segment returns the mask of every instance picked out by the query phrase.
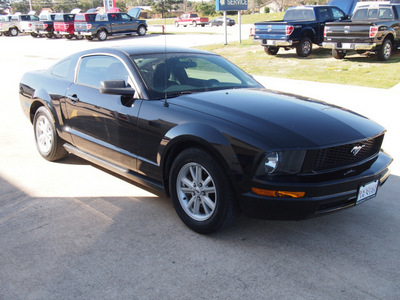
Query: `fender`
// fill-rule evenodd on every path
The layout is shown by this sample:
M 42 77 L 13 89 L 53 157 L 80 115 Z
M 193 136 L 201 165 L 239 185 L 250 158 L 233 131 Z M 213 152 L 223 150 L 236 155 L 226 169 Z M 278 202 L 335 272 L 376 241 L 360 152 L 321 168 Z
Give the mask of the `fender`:
M 157 162 L 163 170 L 169 154 L 174 153 L 175 150 L 180 148 L 179 145 L 191 143 L 199 144 L 206 148 L 214 154 L 223 165 L 224 168 L 229 168 L 234 176 L 242 176 L 243 172 L 237 156 L 230 142 L 223 134 L 213 127 L 205 124 L 197 123 L 186 123 L 174 127 L 166 133 L 161 142 L 158 151 Z
M 299 37 L 299 42 L 302 38 L 306 37 L 310 37 L 312 41 L 312 43 L 315 43 L 316 41 L 317 33 L 316 35 L 315 29 L 309 26 L 302 28 Z

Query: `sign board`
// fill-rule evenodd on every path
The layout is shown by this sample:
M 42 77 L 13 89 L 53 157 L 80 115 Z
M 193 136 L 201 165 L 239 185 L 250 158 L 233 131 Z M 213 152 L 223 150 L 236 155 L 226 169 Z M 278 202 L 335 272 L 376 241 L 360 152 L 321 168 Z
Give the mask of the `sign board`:
M 248 0 L 216 0 L 216 11 L 236 11 L 247 10 L 248 6 Z

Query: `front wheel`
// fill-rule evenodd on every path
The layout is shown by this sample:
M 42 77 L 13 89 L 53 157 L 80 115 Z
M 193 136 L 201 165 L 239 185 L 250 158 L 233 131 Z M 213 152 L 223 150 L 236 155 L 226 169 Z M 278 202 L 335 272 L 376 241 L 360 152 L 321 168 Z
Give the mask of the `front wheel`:
M 296 52 L 299 57 L 307 57 L 311 54 L 312 50 L 312 42 L 310 38 L 306 37 L 299 42 L 299 43 L 296 48 Z
M 271 55 L 276 55 L 278 53 L 279 49 L 279 47 L 271 46 L 266 46 L 268 47 L 264 47 L 264 50 L 266 54 Z
M 179 23 L 178 22 L 174 22 L 175 27 L 179 27 Z
M 387 39 L 385 39 L 381 46 L 377 51 L 377 56 L 378 60 L 382 61 L 386 61 L 390 59 L 392 51 L 392 44 L 391 40 Z
M 192 24 L 194 27 L 197 27 L 197 22 L 195 21 L 193 21 Z
M 146 30 L 145 26 L 142 25 L 141 24 L 137 30 L 138 35 L 140 36 L 144 36 L 146 34 Z
M 47 109 L 42 106 L 36 112 L 34 118 L 33 124 L 34 128 L 35 140 L 37 148 L 41 156 L 47 160 L 51 161 L 55 161 L 63 158 L 69 153 L 64 149 L 62 139 L 58 135 L 56 131 L 53 119 L 51 115 Z
M 177 157 L 172 165 L 170 176 L 170 188 L 173 204 L 178 215 L 185 224 L 194 231 L 199 233 L 206 234 L 214 232 L 233 223 L 236 219 L 238 212 L 232 185 L 218 161 L 206 152 L 197 148 L 192 148 L 183 151 Z
M 332 56 L 336 59 L 342 59 L 344 58 L 346 54 L 346 50 L 342 50 L 332 49 Z
M 85 36 L 85 39 L 88 40 L 93 40 L 94 39 L 93 36 Z

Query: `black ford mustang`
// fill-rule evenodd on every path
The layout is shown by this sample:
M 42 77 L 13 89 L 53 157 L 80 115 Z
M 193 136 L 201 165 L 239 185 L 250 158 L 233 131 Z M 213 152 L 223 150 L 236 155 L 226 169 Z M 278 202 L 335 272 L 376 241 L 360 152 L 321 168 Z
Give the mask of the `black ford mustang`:
M 240 211 L 254 217 L 280 219 L 300 219 L 356 205 L 375 196 L 378 189 L 387 179 L 392 158 L 381 150 L 385 129 L 373 122 L 353 112 L 321 102 L 266 90 L 250 76 L 220 56 L 207 52 L 190 49 L 134 46 L 130 47 L 94 49 L 71 55 L 46 70 L 25 73 L 20 83 L 20 99 L 23 110 L 33 124 L 38 151 L 47 160 L 56 161 L 72 153 L 143 184 L 165 190 L 171 197 L 178 215 L 187 226 L 200 233 L 210 233 L 232 223 Z

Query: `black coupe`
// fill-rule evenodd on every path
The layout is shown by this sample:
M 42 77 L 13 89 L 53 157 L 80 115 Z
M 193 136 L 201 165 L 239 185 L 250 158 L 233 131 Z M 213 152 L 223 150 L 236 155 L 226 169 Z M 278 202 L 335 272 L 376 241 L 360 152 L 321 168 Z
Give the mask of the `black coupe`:
M 161 46 L 126 47 L 92 49 L 69 56 L 46 70 L 25 73 L 20 83 L 20 99 L 23 110 L 32 123 L 38 151 L 46 159 L 52 161 L 63 159 L 69 152 L 146 185 L 163 190 L 171 197 L 178 215 L 186 225 L 196 232 L 209 233 L 231 224 L 240 211 L 252 217 L 279 219 L 300 219 L 356 205 L 375 196 L 378 189 L 387 179 L 392 158 L 380 149 L 386 131 L 379 125 L 360 115 L 329 104 L 286 94 L 266 90 L 250 76 L 222 57 L 205 51 Z

